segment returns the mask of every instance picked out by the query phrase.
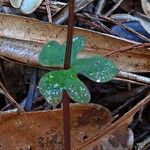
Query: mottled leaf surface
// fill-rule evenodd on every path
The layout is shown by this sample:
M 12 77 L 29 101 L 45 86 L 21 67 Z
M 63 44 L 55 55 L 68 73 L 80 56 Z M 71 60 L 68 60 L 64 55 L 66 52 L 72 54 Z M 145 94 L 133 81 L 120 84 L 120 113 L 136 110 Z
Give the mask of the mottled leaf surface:
M 49 103 L 52 105 L 56 105 L 60 102 L 62 98 L 62 94 L 63 90 L 67 90 L 67 92 L 70 97 L 77 102 L 82 103 L 88 103 L 90 100 L 90 94 L 86 86 L 77 78 L 76 73 L 72 70 L 64 70 L 60 71 L 52 71 L 45 74 L 41 79 L 39 83 L 39 90 L 40 92 L 44 97 L 47 101 Z
M 108 59 L 103 57 L 93 57 L 91 58 L 79 59 L 73 64 L 72 69 L 76 71 L 78 73 L 80 73 L 84 75 L 90 79 L 96 82 L 106 82 L 112 79 L 117 75 L 118 71 L 117 67 Z
M 66 90 L 69 96 L 75 101 L 79 103 L 88 103 L 90 100 L 90 93 L 88 89 L 84 84 L 84 83 L 77 78 L 77 74 L 80 73 L 84 75 L 90 79 L 97 82 L 106 82 L 114 78 L 118 71 L 116 67 L 111 61 L 106 58 L 102 57 L 95 57 L 80 59 L 76 59 L 76 56 L 79 51 L 84 48 L 85 44 L 85 38 L 81 36 L 79 37 L 77 36 L 73 38 L 73 40 L 71 62 L 71 68 L 67 70 L 53 71 L 50 72 L 45 74 L 41 79 L 39 83 L 39 88 L 40 92 L 49 103 L 53 105 L 57 105 L 61 100 L 63 91 Z M 66 42 L 65 44 L 61 45 L 54 41 L 52 41 L 45 44 L 39 56 L 39 60 L 42 65 L 49 66 L 63 65 L 64 63 L 64 59 L 66 47 Z
M 66 49 L 66 43 L 65 43 L 61 45 L 55 41 L 51 41 L 49 42 L 43 46 L 42 51 L 40 53 L 39 58 L 39 62 L 44 66 L 63 66 L 64 62 L 65 53 Z M 72 48 L 71 63 L 75 61 L 76 59 L 76 55 L 79 51 L 85 47 L 85 38 L 81 36 L 75 36 L 73 39 Z
M 82 81 L 80 81 L 76 76 L 76 78 L 69 80 L 71 79 L 68 79 L 65 87 L 69 96 L 74 100 L 79 103 L 87 103 L 89 102 L 91 97 L 90 98 L 90 93 L 88 89 L 84 84 Z

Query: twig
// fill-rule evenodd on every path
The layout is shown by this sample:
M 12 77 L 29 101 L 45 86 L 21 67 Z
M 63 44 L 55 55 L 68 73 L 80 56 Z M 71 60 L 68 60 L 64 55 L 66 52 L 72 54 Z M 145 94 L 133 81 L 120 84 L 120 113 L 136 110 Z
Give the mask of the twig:
M 20 112 L 24 112 L 24 109 L 13 99 L 6 89 L 3 85 L 1 81 L 0 82 L 0 93 L 1 93 L 7 97 L 10 101 L 11 103 L 15 104 L 15 105 L 18 109 Z
M 137 32 L 133 29 L 123 24 L 121 23 L 123 22 L 120 22 L 106 16 L 98 16 L 99 18 L 110 22 L 117 25 L 123 27 L 121 28 L 125 29 L 130 32 L 134 34 L 140 38 L 141 39 L 145 41 L 150 42 L 150 39 L 149 39 L 145 36 Z
M 93 24 L 97 27 L 98 27 L 104 32 L 111 33 L 111 30 L 101 22 L 102 21 L 96 20 L 98 19 L 94 17 L 88 13 L 83 13 L 84 16 L 91 20 Z
M 24 106 L 25 111 L 31 111 L 33 99 L 34 97 L 36 85 L 37 71 L 36 67 L 35 69 L 32 70 L 31 78 L 30 81 L 31 79 L 30 84 L 27 97 L 26 96 L 26 101 L 25 108 Z
M 133 49 L 137 49 L 141 48 L 150 47 L 150 43 L 144 43 L 140 44 L 134 44 L 124 47 L 123 47 L 119 49 L 109 53 L 105 55 L 105 57 L 109 57 L 115 54 L 122 53 L 120 52 L 125 52 Z
M 96 7 L 95 12 L 95 14 L 100 15 L 106 3 L 106 0 L 99 0 Z
M 115 76 L 114 80 L 122 81 L 135 84 L 140 85 L 148 85 L 146 83 L 142 83 L 138 81 L 134 81 L 130 79 L 127 79 L 116 77 Z
M 108 16 L 112 14 L 120 5 L 123 1 L 124 0 L 118 0 L 114 6 L 113 5 L 112 9 L 111 9 L 104 15 L 107 16 Z
M 132 98 L 131 98 L 126 102 L 122 105 L 112 112 L 113 117 L 114 116 L 116 115 L 121 111 L 122 111 L 126 108 L 130 106 L 132 105 L 130 104 L 132 104 L 144 94 L 146 94 L 144 93 L 150 90 L 150 87 L 149 86 L 144 89 L 142 90 L 144 91 L 142 91 L 136 95 Z
M 48 20 L 51 24 L 52 22 L 52 17 L 51 13 L 50 4 L 49 0 L 45 0 L 45 3 L 48 16 Z
M 68 12 L 69 8 L 67 4 L 66 6 L 62 8 L 59 12 L 55 13 L 52 18 L 53 18 L 53 23 L 58 24 L 62 24 L 67 20 L 69 15 Z M 79 1 L 75 1 L 75 11 L 74 12 L 76 13 L 83 9 L 84 8 L 89 4 L 94 1 L 92 0 L 81 0 Z
M 139 75 L 135 75 L 135 74 L 122 71 L 119 71 L 118 75 L 116 76 L 119 77 L 132 80 L 135 81 L 147 84 L 148 85 L 150 85 L 150 78 L 144 77 Z

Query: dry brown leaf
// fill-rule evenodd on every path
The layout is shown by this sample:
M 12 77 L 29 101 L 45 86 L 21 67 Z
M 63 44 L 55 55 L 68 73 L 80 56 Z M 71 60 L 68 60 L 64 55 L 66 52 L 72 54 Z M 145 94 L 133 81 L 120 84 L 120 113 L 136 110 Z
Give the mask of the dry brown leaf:
M 142 108 L 148 103 L 150 102 L 150 94 L 140 102 L 128 112 L 118 120 L 109 126 L 104 129 L 96 138 L 96 135 L 93 139 L 83 142 L 85 143 L 75 149 L 78 150 L 106 150 L 110 149 L 110 145 L 111 146 L 111 150 L 116 150 L 114 149 L 121 150 L 127 150 L 131 149 L 127 146 L 129 145 L 128 141 L 128 136 L 127 132 L 128 126 L 131 122 L 133 119 L 133 117 L 137 111 L 138 111 Z M 107 145 L 105 144 L 106 142 L 107 144 Z
M 54 150 L 59 150 L 63 149 L 63 122 L 62 109 L 57 109 L 59 110 L 41 112 L 19 113 L 0 113 L 0 149 L 5 150 L 27 149 L 38 150 L 44 149 L 45 150 L 51 149 Z M 90 104 L 88 105 L 81 105 L 75 104 L 71 106 L 71 144 L 72 150 L 79 146 L 83 144 L 85 140 L 92 138 L 100 132 L 109 125 L 110 125 L 112 121 L 112 117 L 110 112 L 105 108 L 99 105 Z
M 44 43 L 48 41 L 53 40 L 62 43 L 66 40 L 67 30 L 66 26 L 60 26 L 44 23 L 37 20 L 12 15 L 0 14 L 0 58 L 10 59 L 18 62 L 25 63 L 29 65 L 33 65 L 35 66 L 39 65 L 38 60 L 38 56 Z M 79 54 L 79 57 L 86 57 L 94 55 L 105 55 L 109 53 L 114 50 L 133 44 L 134 43 L 111 36 L 99 33 L 90 31 L 83 29 L 75 28 L 74 33 L 76 35 L 81 35 L 86 37 L 87 41 L 85 50 Z M 148 72 L 150 67 L 150 50 L 145 48 L 135 49 L 114 55 L 111 56 L 112 61 L 117 64 L 120 69 L 128 71 L 143 72 Z

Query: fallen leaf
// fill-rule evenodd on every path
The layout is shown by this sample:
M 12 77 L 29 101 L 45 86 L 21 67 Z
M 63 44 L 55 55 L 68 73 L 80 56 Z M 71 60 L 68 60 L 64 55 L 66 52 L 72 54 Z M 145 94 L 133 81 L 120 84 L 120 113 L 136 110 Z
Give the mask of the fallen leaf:
M 55 41 L 61 44 L 66 40 L 67 31 L 67 27 L 63 26 L 59 26 L 48 23 L 44 23 L 37 20 L 12 15 L 0 14 L 0 57 L 18 62 L 24 63 L 30 65 L 39 66 L 38 57 L 40 51 L 43 45 L 49 41 Z M 87 57 L 95 55 L 105 55 L 117 49 L 134 44 L 134 43 L 129 41 L 114 37 L 114 36 L 104 34 L 83 29 L 75 28 L 74 30 L 74 34 L 83 36 L 87 39 L 85 49 L 80 53 L 78 57 Z M 113 54 L 110 58 L 120 69 L 128 71 L 143 72 L 148 72 L 150 67 L 150 62 L 149 64 L 150 56 L 150 51 L 145 48 L 138 48 L 140 49 L 135 49 L 114 55 Z M 139 60 L 140 57 L 140 62 Z
M 76 148 L 76 150 L 94 150 L 92 149 L 101 150 L 109 150 L 107 149 L 116 150 L 128 150 L 132 149 L 127 146 L 131 145 L 130 146 L 133 144 L 129 144 L 128 141 L 130 141 L 128 137 L 128 133 L 127 132 L 128 126 L 131 122 L 133 119 L 133 117 L 135 114 L 136 113 L 148 103 L 150 102 L 150 93 L 147 97 L 142 100 L 135 106 L 129 111 L 126 113 L 119 119 L 113 123 L 109 126 L 104 129 L 99 135 L 94 137 L 93 139 L 85 141 L 82 145 Z M 104 144 L 107 143 L 107 145 Z M 111 149 L 110 147 L 111 145 Z
M 29 148 L 38 150 L 39 149 L 55 149 L 59 150 L 63 149 L 63 116 L 62 109 L 58 109 L 53 111 L 34 112 L 26 113 L 27 112 L 19 113 L 0 113 L 0 127 L 1 131 L 0 138 L 0 149 L 14 150 L 19 149 L 25 149 Z M 71 144 L 72 150 L 79 146 L 83 144 L 85 140 L 92 138 L 100 132 L 109 125 L 110 125 L 112 121 L 112 117 L 110 112 L 105 108 L 99 105 L 92 104 L 84 105 L 75 104 L 71 106 Z

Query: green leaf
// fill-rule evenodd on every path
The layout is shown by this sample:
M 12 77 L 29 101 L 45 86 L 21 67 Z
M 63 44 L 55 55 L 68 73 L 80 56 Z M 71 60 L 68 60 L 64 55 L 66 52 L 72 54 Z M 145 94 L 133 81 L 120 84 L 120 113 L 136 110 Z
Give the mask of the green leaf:
M 109 60 L 107 58 L 101 57 L 91 57 L 93 58 L 89 58 L 79 59 L 73 64 L 72 69 L 73 70 L 84 75 L 90 79 L 97 82 L 106 82 L 112 79 L 117 75 L 118 71 L 117 67 Z
M 73 54 L 77 54 L 79 52 L 86 47 L 85 46 L 86 41 L 85 37 L 81 36 L 75 36 L 73 37 L 72 48 L 72 52 Z M 64 44 L 66 47 L 66 42 Z
M 81 82 L 77 77 L 73 79 L 68 79 L 65 85 L 65 89 L 66 89 L 68 94 L 70 97 L 71 98 L 75 101 L 79 103 L 87 103 L 89 102 L 91 97 L 90 98 L 90 93 L 88 89 L 84 84 L 85 83 Z
M 90 100 L 90 95 L 89 91 L 85 85 L 77 78 L 77 74 L 72 70 L 68 69 L 70 70 L 53 71 L 46 73 L 41 79 L 39 83 L 39 90 L 40 92 L 44 97 L 47 101 L 49 103 L 54 106 L 58 104 L 61 101 L 62 97 L 62 93 L 65 89 L 66 90 L 68 94 L 71 98 L 77 102 L 82 103 L 88 103 Z
M 54 41 L 51 41 L 49 42 L 45 45 L 43 46 L 42 50 L 39 55 L 39 62 L 44 66 L 59 66 L 63 65 L 64 61 L 65 49 L 64 45 L 61 45 Z
M 42 50 L 39 55 L 39 62 L 44 66 L 50 66 L 52 67 L 57 66 L 63 66 L 64 62 L 65 53 L 66 49 L 66 43 L 65 43 L 61 45 L 55 41 L 51 41 L 49 42 L 43 46 Z M 81 36 L 75 36 L 73 39 L 72 49 L 71 62 L 71 63 L 75 61 L 76 59 L 76 55 L 80 50 L 84 48 L 85 44 L 85 38 Z
M 49 104 L 50 102 L 50 104 L 55 106 L 56 105 L 61 101 L 62 97 L 63 85 L 59 84 L 57 84 L 61 81 L 61 77 L 59 76 L 59 72 L 61 71 L 53 71 L 48 73 L 47 73 L 40 79 L 38 88 L 39 88 L 40 93 L 42 94 L 47 101 Z

